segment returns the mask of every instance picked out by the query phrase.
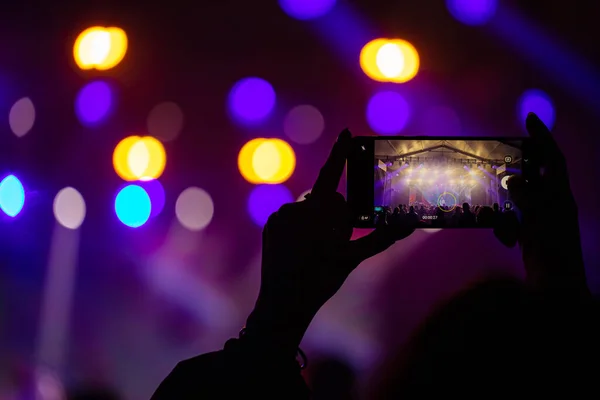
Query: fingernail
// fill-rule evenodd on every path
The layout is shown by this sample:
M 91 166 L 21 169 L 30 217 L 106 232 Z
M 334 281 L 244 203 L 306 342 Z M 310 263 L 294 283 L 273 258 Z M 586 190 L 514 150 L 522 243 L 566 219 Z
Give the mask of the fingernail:
M 351 133 L 348 128 L 345 128 L 339 135 L 337 140 L 338 142 L 346 140 L 350 138 L 351 138 Z
M 528 120 L 529 119 L 539 120 L 539 117 L 533 112 L 529 112 L 527 116 Z

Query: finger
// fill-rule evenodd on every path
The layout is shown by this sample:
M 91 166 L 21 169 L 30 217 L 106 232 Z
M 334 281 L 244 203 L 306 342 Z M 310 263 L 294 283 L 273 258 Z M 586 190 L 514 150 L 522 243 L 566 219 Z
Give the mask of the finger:
M 532 138 L 541 158 L 540 162 L 547 172 L 560 176 L 567 176 L 566 163 L 564 155 L 555 141 L 550 131 L 541 119 L 534 113 L 529 113 L 526 120 L 526 127 L 529 134 Z
M 336 192 L 344 169 L 351 141 L 351 134 L 349 130 L 345 128 L 340 134 L 327 160 L 322 168 L 312 189 L 310 198 L 311 200 L 324 198 L 329 196 Z
M 494 227 L 494 234 L 499 241 L 507 247 L 512 248 L 517 244 L 519 236 L 519 224 L 517 216 L 514 212 L 508 212 L 501 214 L 500 219 Z
M 507 184 L 508 190 L 511 198 L 519 209 L 525 212 L 529 210 L 533 207 L 535 203 L 534 194 L 527 181 L 523 177 L 518 175 L 515 175 L 508 179 Z

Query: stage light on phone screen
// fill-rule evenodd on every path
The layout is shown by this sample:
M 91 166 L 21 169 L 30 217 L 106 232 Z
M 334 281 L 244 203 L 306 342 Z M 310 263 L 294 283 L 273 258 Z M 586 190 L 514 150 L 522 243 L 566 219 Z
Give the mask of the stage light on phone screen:
M 270 215 L 278 210 L 283 204 L 290 203 L 294 201 L 292 194 L 284 185 L 259 185 L 254 187 L 248 199 L 248 211 L 253 222 L 258 226 L 262 227 L 267 221 Z
M 543 91 L 538 89 L 531 89 L 524 92 L 520 98 L 518 104 L 518 113 L 521 124 L 524 128 L 527 115 L 531 112 L 535 113 L 550 130 L 554 127 L 556 116 L 556 114 L 553 102 L 549 95 Z
M 391 91 L 384 91 L 375 94 L 370 100 L 367 107 L 366 117 L 370 127 L 376 133 L 383 135 L 394 135 L 400 133 L 405 127 L 409 119 L 410 110 L 407 101 L 399 93 Z
M 321 17 L 328 13 L 336 5 L 336 0 L 279 0 L 280 6 L 286 14 L 293 18 L 300 20 L 309 20 Z
M 466 25 L 476 26 L 483 25 L 490 21 L 495 15 L 498 5 L 496 0 L 446 0 L 446 5 L 448 10 L 453 17 L 460 22 Z
M 25 193 L 24 188 L 20 180 L 14 175 L 9 175 L 0 181 L 0 209 L 9 217 L 15 217 L 23 210 L 25 199 Z

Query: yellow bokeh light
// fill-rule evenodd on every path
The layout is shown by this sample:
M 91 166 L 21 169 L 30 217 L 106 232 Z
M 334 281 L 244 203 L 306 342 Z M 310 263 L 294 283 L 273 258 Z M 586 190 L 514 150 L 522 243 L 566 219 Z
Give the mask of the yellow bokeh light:
M 382 47 L 388 43 L 388 39 L 375 39 L 365 45 L 361 51 L 360 56 L 360 65 L 364 73 L 372 79 L 376 81 L 383 82 L 390 81 L 380 70 L 377 64 L 377 55 L 379 51 Z
M 147 136 L 140 139 L 146 148 L 148 155 L 148 161 L 145 168 L 142 173 L 137 175 L 140 180 L 145 181 L 153 179 L 158 179 L 164 171 L 166 164 L 166 152 L 162 143 L 154 137 Z
M 386 43 L 377 51 L 376 58 L 376 65 L 381 72 L 386 78 L 391 79 L 401 74 L 404 68 L 404 56 L 399 46 L 393 43 Z
M 259 178 L 254 170 L 253 163 L 253 158 L 255 151 L 261 144 L 267 140 L 263 138 L 258 138 L 250 141 L 245 144 L 240 151 L 238 157 L 238 168 L 241 174 L 249 183 L 256 184 L 262 183 L 262 180 Z
M 420 61 L 418 53 L 413 45 L 406 41 L 401 39 L 376 39 L 366 44 L 363 48 L 360 55 L 360 64 L 363 72 L 372 79 L 376 81 L 383 82 L 404 83 L 412 79 L 417 75 L 420 65 Z
M 404 61 L 403 67 L 400 73 L 392 78 L 389 80 L 396 83 L 401 83 L 408 82 L 416 76 L 419 70 L 420 64 L 420 60 L 419 55 L 415 47 L 410 43 L 401 39 L 395 39 L 390 42 L 397 45 L 403 55 Z
M 138 136 L 130 136 L 120 141 L 115 148 L 113 155 L 113 165 L 114 169 L 118 176 L 127 181 L 134 181 L 138 178 L 131 170 L 129 166 L 129 157 L 131 149 L 142 139 Z
M 166 153 L 162 143 L 155 138 L 151 137 L 130 136 L 124 139 L 117 145 L 113 154 L 113 166 L 117 174 L 123 179 L 127 181 L 134 181 L 138 180 L 145 181 L 159 178 L 164 171 L 166 164 Z
M 128 46 L 128 40 L 124 30 L 114 27 L 106 29 L 110 37 L 110 49 L 104 60 L 96 65 L 96 69 L 101 70 L 107 70 L 113 68 L 121 62 L 125 56 Z
M 252 167 L 257 177 L 264 182 L 268 182 L 273 176 L 277 174 L 281 167 L 281 159 L 277 145 L 271 140 L 266 140 L 259 145 L 254 151 L 252 158 Z
M 243 177 L 249 182 L 253 184 L 277 184 L 285 182 L 294 172 L 296 164 L 296 159 L 295 154 L 291 146 L 286 142 L 280 139 L 272 139 L 259 138 L 250 141 L 244 145 L 239 154 L 238 159 L 238 167 Z
M 75 61 L 79 68 L 86 70 L 94 69 L 103 70 L 111 69 L 120 63 L 126 54 L 128 43 L 127 37 L 125 33 L 122 29 L 114 27 L 105 28 L 98 26 L 85 29 L 77 38 L 73 48 L 73 53 Z
M 296 157 L 293 149 L 286 141 L 279 139 L 273 139 L 269 141 L 274 144 L 277 150 L 280 161 L 280 166 L 276 173 L 268 179 L 266 179 L 266 183 L 275 184 L 283 183 L 289 179 L 295 170 L 296 162 Z

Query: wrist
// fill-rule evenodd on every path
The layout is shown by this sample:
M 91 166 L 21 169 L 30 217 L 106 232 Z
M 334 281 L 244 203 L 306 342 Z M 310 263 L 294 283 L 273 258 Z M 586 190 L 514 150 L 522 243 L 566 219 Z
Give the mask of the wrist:
M 278 354 L 284 357 L 295 358 L 299 346 L 306 331 L 313 317 L 286 307 L 281 304 L 276 305 L 271 303 L 264 302 L 259 299 L 254 309 L 248 318 L 245 327 L 243 338 L 246 343 L 260 349 L 266 353 Z

